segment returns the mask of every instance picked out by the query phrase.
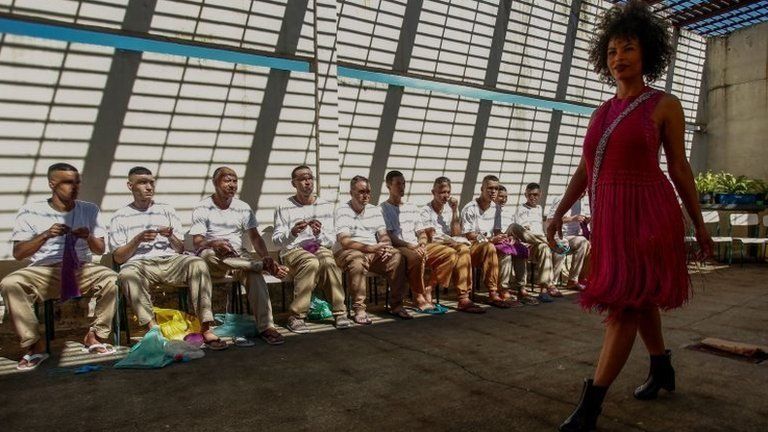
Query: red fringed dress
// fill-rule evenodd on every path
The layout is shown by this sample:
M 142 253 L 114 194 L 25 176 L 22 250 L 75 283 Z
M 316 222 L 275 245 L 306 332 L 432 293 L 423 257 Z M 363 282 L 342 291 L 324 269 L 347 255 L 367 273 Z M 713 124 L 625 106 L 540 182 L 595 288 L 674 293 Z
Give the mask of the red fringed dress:
M 580 296 L 580 303 L 585 309 L 610 310 L 612 315 L 623 310 L 657 306 L 664 310 L 677 308 L 686 302 L 690 293 L 684 239 L 684 219 L 672 185 L 659 167 L 660 136 L 658 127 L 652 121 L 652 112 L 665 93 L 646 87 L 643 92 L 652 92 L 649 99 L 643 102 L 619 123 L 608 140 L 599 168 L 594 197 L 590 197 L 592 216 L 591 251 L 591 269 L 587 287 Z M 589 182 L 588 190 L 592 191 L 592 181 L 598 145 L 604 131 L 636 97 L 621 100 L 615 97 L 600 106 L 586 135 L 583 150 Z

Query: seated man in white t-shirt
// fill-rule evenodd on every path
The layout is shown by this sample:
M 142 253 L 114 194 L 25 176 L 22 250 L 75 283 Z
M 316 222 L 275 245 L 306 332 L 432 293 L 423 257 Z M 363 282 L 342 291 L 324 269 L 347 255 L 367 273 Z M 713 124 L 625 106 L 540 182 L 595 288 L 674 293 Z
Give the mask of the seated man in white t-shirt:
M 192 223 L 189 234 L 193 236 L 193 242 L 200 255 L 207 263 L 212 277 L 221 277 L 229 273 L 246 284 L 248 300 L 255 315 L 260 338 L 272 346 L 284 343 L 284 339 L 274 326 L 271 303 L 267 285 L 262 275 L 262 271 L 266 271 L 280 278 L 286 276 L 289 268 L 277 264 L 269 255 L 266 245 L 259 232 L 254 212 L 247 203 L 235 198 L 238 188 L 238 175 L 229 167 L 218 167 L 213 174 L 214 194 L 201 201 L 193 210 Z M 261 260 L 254 260 L 242 244 L 242 238 L 246 233 Z
M 405 270 L 406 262 L 399 251 L 392 246 L 380 208 L 370 204 L 371 193 L 368 179 L 362 176 L 354 176 L 350 183 L 351 200 L 338 206 L 334 214 L 334 222 L 337 234 L 337 242 L 335 246 L 335 258 L 339 267 L 348 273 L 350 284 L 350 292 L 353 302 L 353 320 L 360 325 L 367 325 L 372 323 L 366 312 L 366 274 L 368 270 L 385 275 L 391 287 L 391 297 L 389 313 L 403 319 L 413 318 L 401 303 L 405 289 Z
M 512 307 L 527 305 L 535 305 L 539 304 L 538 300 L 527 294 L 524 288 L 527 274 L 527 258 L 509 255 L 506 255 L 499 250 L 499 283 L 503 293 L 512 290 L 517 293 L 515 298 L 510 297 L 508 301 Z M 499 218 L 501 222 L 500 227 L 503 232 L 507 231 L 513 222 L 515 213 L 515 209 L 506 205 L 508 198 L 508 193 L 506 187 L 499 185 L 499 191 L 495 201 L 499 207 Z M 513 242 L 517 241 L 511 236 L 508 241 Z
M 531 245 L 531 251 L 537 265 L 536 282 L 540 289 L 539 300 L 545 302 L 553 302 L 552 297 L 562 297 L 562 295 L 553 284 L 552 265 L 552 252 L 547 243 L 543 226 L 543 208 L 539 205 L 540 187 L 537 183 L 528 183 L 525 193 L 526 202 L 519 206 L 515 215 L 513 224 L 508 228 L 507 233 L 519 240 Z
M 568 281 L 565 288 L 579 290 L 584 289 L 588 268 L 588 262 L 590 250 L 590 243 L 582 231 L 582 226 L 588 226 L 590 219 L 588 205 L 585 199 L 585 191 L 564 216 L 562 229 L 563 239 L 568 242 L 572 257 L 570 269 L 568 271 Z M 556 278 L 560 277 L 565 260 L 565 255 L 553 254 L 554 275 Z M 564 195 L 560 195 L 549 206 L 547 223 L 552 221 L 556 210 Z
M 495 244 L 500 243 L 506 239 L 507 235 L 501 233 L 499 214 L 499 209 L 495 201 L 499 186 L 499 179 L 492 175 L 486 175 L 483 180 L 481 186 L 481 193 L 478 198 L 474 199 L 464 206 L 461 212 L 462 234 L 471 242 L 470 251 L 473 268 L 482 266 L 485 286 L 489 292 L 489 298 L 488 303 L 493 306 L 501 308 L 511 308 L 511 292 L 499 293 L 499 261 L 496 251 Z
M 447 310 L 442 305 L 433 305 L 432 290 L 439 282 L 443 287 L 448 287 L 450 283 L 451 272 L 456 262 L 456 251 L 448 246 L 437 244 L 428 248 L 428 239 L 418 209 L 414 204 L 403 201 L 406 183 L 404 176 L 400 171 L 391 171 L 385 176 L 386 185 L 389 191 L 388 200 L 380 204 L 381 209 L 389 236 L 393 244 L 405 258 L 409 283 L 411 289 L 415 294 L 416 307 L 419 312 L 430 314 L 442 314 Z M 425 284 L 424 280 L 425 270 L 427 266 L 431 269 L 429 283 Z
M 212 285 L 206 262 L 200 257 L 180 254 L 184 250 L 183 240 L 176 236 L 182 229 L 180 221 L 173 206 L 153 201 L 155 193 L 155 178 L 150 170 L 144 167 L 134 167 L 128 173 L 128 187 L 133 196 L 133 202 L 115 211 L 110 223 L 110 245 L 115 263 L 120 264 L 119 281 L 138 319 L 139 325 L 151 328 L 157 325 L 154 314 L 150 288 L 155 285 L 188 285 L 193 310 L 200 321 L 206 346 L 213 350 L 227 349 L 227 345 L 209 329 L 214 320 L 211 307 Z
M 111 332 L 117 297 L 117 274 L 109 268 L 92 263 L 92 253 L 104 254 L 106 232 L 98 219 L 99 207 L 92 203 L 77 200 L 80 184 L 80 175 L 76 168 L 66 163 L 56 163 L 48 168 L 48 184 L 52 192 L 51 198 L 42 201 L 27 203 L 17 213 L 11 238 L 13 242 L 13 257 L 18 260 L 31 259 L 30 265 L 6 276 L 0 283 L 0 289 L 14 327 L 21 340 L 21 346 L 26 352 L 17 365 L 18 370 L 29 371 L 34 369 L 47 358 L 44 342 L 40 340 L 37 318 L 33 308 L 34 302 L 60 298 L 78 289 L 83 294 L 90 294 L 96 300 L 95 317 L 84 339 L 84 344 L 92 354 L 111 354 L 115 352 L 114 348 L 102 342 Z
M 427 252 L 430 256 L 433 252 L 437 254 L 444 253 L 446 248 L 454 250 L 456 258 L 453 267 L 442 275 L 439 268 L 431 269 L 439 281 L 445 279 L 452 281 L 455 287 L 458 299 L 457 310 L 464 312 L 478 314 L 485 313 L 485 309 L 475 304 L 470 298 L 472 287 L 472 267 L 469 241 L 461 237 L 461 223 L 457 199 L 451 196 L 451 181 L 446 177 L 442 176 L 435 179 L 432 190 L 433 199 L 422 208 L 421 215 L 422 222 L 428 239 Z
M 331 304 L 336 328 L 342 329 L 352 327 L 353 323 L 348 319 L 341 272 L 336 263 L 331 250 L 335 242 L 335 234 L 333 216 L 333 204 L 315 195 L 313 172 L 307 165 L 300 165 L 293 169 L 291 184 L 296 190 L 295 195 L 288 198 L 276 208 L 274 215 L 275 228 L 272 238 L 274 244 L 283 248 L 280 253 L 282 262 L 289 266 L 293 275 L 294 298 L 289 308 L 291 314 L 286 328 L 295 333 L 308 333 L 309 329 L 304 321 L 310 308 L 312 292 L 317 287 L 323 290 L 325 297 Z

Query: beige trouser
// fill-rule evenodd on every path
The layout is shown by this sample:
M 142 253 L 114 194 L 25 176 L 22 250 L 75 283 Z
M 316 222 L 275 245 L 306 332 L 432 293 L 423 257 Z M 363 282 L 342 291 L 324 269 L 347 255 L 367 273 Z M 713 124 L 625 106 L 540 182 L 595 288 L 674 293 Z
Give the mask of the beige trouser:
M 471 276 L 472 272 L 472 267 L 470 249 L 469 245 L 458 243 L 445 244 L 437 243 L 429 243 L 427 246 L 427 252 L 429 257 L 435 256 L 436 259 L 440 259 L 441 254 L 445 254 L 447 249 L 455 252 L 455 257 L 452 268 L 447 268 L 445 276 L 441 271 L 438 265 L 428 262 L 431 268 L 434 281 L 430 284 L 435 287 L 435 282 L 439 283 L 441 287 L 446 287 L 450 285 L 451 279 L 455 286 L 459 300 L 469 298 L 472 280 Z
M 39 340 L 38 321 L 33 309 L 35 300 L 43 301 L 60 298 L 60 288 L 61 264 L 47 266 L 30 266 L 11 273 L 0 282 L 0 289 L 16 331 L 21 341 L 21 348 L 27 348 L 33 345 Z M 116 284 L 117 274 L 109 268 L 91 263 L 86 263 L 76 273 L 77 282 L 83 295 L 90 294 L 96 300 L 95 317 L 90 328 L 100 339 L 108 338 L 112 328 L 112 322 L 115 312 L 118 289 Z
M 421 257 L 416 251 L 407 247 L 399 247 L 398 249 L 405 258 L 407 263 L 407 274 L 409 285 L 414 292 L 424 295 L 426 292 L 426 285 L 424 281 L 424 276 L 426 265 L 431 269 L 429 284 L 433 288 L 438 284 L 444 287 L 449 287 L 451 276 L 456 260 L 457 252 L 453 249 L 447 246 L 433 243 L 426 246 L 426 257 Z
M 313 254 L 299 247 L 286 252 L 282 257 L 283 263 L 289 267 L 293 276 L 294 299 L 289 308 L 292 315 L 304 319 L 308 312 L 310 306 L 312 293 L 315 287 L 320 287 L 331 304 L 334 316 L 346 314 L 345 297 L 341 277 L 341 272 L 335 261 L 332 252 L 325 247 L 321 247 Z
M 139 324 L 143 326 L 154 320 L 153 306 L 150 291 L 153 286 L 161 285 L 182 286 L 188 287 L 194 313 L 202 323 L 209 323 L 214 321 L 211 304 L 212 286 L 207 264 L 202 258 L 196 256 L 175 254 L 167 257 L 149 258 L 129 261 L 122 265 L 118 277 L 132 308 L 137 315 Z
M 370 253 L 364 253 L 360 251 L 346 248 L 335 253 L 335 258 L 339 267 L 349 275 L 350 294 L 353 299 L 353 310 L 355 314 L 366 309 L 366 272 L 369 270 L 373 272 L 385 275 L 390 286 L 392 296 L 390 302 L 390 308 L 394 310 L 400 308 L 405 288 L 406 262 L 398 250 L 394 249 L 390 257 L 386 261 L 382 261 L 378 254 Z
M 483 283 L 490 293 L 494 293 L 498 291 L 499 266 L 499 262 L 495 247 L 492 242 L 473 242 L 470 247 L 471 263 L 473 267 L 478 267 L 482 266 L 483 276 L 484 278 Z M 474 290 L 477 291 L 477 286 Z
M 553 264 L 552 253 L 548 245 L 544 235 L 532 233 L 518 224 L 512 223 L 506 233 L 513 236 L 518 240 L 531 245 L 532 260 L 537 264 L 536 280 L 536 284 L 540 286 L 547 286 L 553 283 Z
M 510 255 L 499 255 L 499 282 L 502 290 L 507 291 L 513 289 L 519 293 L 524 288 L 527 274 L 527 260 L 524 258 L 515 257 Z
M 263 266 L 261 261 L 252 259 L 250 255 L 244 254 L 240 257 L 230 257 L 222 259 L 217 256 L 213 249 L 204 249 L 199 256 L 204 259 L 208 266 L 211 277 L 216 278 L 223 277 L 230 274 L 246 286 L 248 300 L 256 319 L 257 328 L 260 333 L 274 326 L 271 302 L 267 285 L 262 274 Z
M 570 255 L 572 256 L 570 268 L 568 272 L 568 281 L 578 281 L 583 278 L 586 273 L 585 263 L 587 262 L 591 249 L 590 243 L 585 237 L 576 235 L 577 236 L 565 236 L 564 239 L 568 242 L 570 249 Z M 559 277 L 565 262 L 565 255 L 553 254 L 553 259 L 554 273 L 555 277 Z

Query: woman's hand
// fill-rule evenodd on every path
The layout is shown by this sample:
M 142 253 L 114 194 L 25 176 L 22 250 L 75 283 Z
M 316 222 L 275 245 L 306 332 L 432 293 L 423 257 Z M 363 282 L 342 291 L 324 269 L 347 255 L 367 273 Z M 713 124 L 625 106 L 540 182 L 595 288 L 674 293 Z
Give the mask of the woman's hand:
M 546 234 L 548 246 L 549 246 L 551 250 L 558 250 L 559 247 L 556 241 L 558 239 L 562 239 L 562 223 L 563 225 L 562 217 L 556 214 L 553 220 L 550 221 L 547 227 Z
M 696 237 L 699 248 L 696 258 L 699 262 L 705 262 L 711 259 L 713 255 L 714 248 L 714 244 L 708 231 L 704 228 L 696 229 Z

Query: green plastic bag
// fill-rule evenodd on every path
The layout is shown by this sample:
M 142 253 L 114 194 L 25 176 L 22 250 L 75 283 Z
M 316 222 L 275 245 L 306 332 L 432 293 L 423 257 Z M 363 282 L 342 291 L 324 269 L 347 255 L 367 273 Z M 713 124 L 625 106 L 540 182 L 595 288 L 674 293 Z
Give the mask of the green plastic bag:
M 164 349 L 167 341 L 162 335 L 159 328 L 155 327 L 148 331 L 144 337 L 134 346 L 126 357 L 114 365 L 115 368 L 138 369 L 146 369 L 161 368 L 173 362 L 173 358 L 167 356 Z
M 325 319 L 330 318 L 333 316 L 329 303 L 313 295 L 312 297 L 308 315 L 306 317 L 310 320 L 316 321 Z
M 222 323 L 212 330 L 218 337 L 236 337 L 255 338 L 258 332 L 257 331 L 256 321 L 252 315 L 246 315 L 226 313 L 227 314 L 215 314 L 214 317 L 216 321 Z

